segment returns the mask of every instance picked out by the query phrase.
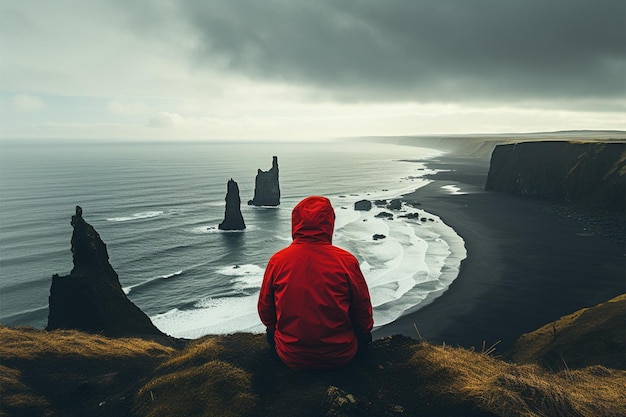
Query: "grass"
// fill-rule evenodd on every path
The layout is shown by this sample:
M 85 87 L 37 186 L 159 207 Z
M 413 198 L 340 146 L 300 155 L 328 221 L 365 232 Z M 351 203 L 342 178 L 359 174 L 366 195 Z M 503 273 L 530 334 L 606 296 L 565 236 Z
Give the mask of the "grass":
M 291 371 L 272 356 L 263 335 L 243 334 L 203 337 L 177 349 L 141 339 L 114 339 L 72 331 L 47 332 L 28 328 L 0 327 L 0 416 L 102 416 L 121 415 L 134 417 L 205 416 L 248 417 L 253 416 L 396 416 L 401 415 L 440 416 L 626 416 L 626 371 L 597 365 L 554 372 L 535 364 L 514 364 L 489 355 L 491 347 L 479 352 L 448 346 L 436 346 L 399 335 L 375 341 L 368 352 L 347 368 L 325 371 Z
M 108 338 L 103 336 L 84 333 L 72 330 L 59 330 L 48 332 L 44 332 L 28 327 L 19 327 L 13 328 L 0 326 L 0 356 L 3 360 L 16 361 L 32 360 L 43 357 L 57 356 L 60 360 L 64 357 L 78 357 L 94 359 L 128 357 L 144 355 L 148 352 L 152 355 L 170 355 L 175 349 L 151 341 L 135 338 Z
M 422 370 L 435 384 L 432 388 L 443 396 L 459 396 L 467 398 L 481 409 L 491 412 L 499 416 L 525 416 L 529 417 L 550 416 L 576 417 L 617 416 L 626 415 L 626 372 L 622 370 L 609 369 L 602 366 L 593 366 L 578 370 L 566 370 L 555 373 L 544 369 L 537 365 L 522 365 L 510 363 L 485 355 L 480 355 L 465 349 L 423 345 L 408 362 Z
M 558 370 L 570 368 L 579 368 L 596 364 L 602 364 L 609 367 L 619 369 L 626 369 L 626 294 L 623 294 L 591 308 L 585 308 L 565 316 L 534 331 L 521 336 L 512 349 L 511 359 L 518 363 L 537 363 L 549 369 Z
M 136 392 L 142 382 L 157 365 L 174 353 L 174 349 L 155 342 L 134 338 L 115 339 L 76 331 L 54 331 L 48 332 L 25 327 L 11 328 L 0 325 L 0 416 L 85 416 L 128 415 Z
M 155 377 L 138 391 L 136 403 L 136 414 L 147 417 L 198 416 L 214 416 L 233 417 L 245 415 L 251 412 L 256 404 L 256 398 L 251 388 L 251 375 L 242 370 L 226 362 L 213 360 L 198 366 L 193 366 Z

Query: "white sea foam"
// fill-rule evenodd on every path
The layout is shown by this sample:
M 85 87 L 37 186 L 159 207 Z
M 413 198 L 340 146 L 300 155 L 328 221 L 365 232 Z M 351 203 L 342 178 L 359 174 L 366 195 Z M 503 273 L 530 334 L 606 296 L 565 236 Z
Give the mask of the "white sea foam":
M 186 310 L 173 309 L 165 313 L 152 317 L 153 323 L 162 331 L 175 337 L 196 338 L 208 334 L 223 334 L 237 332 L 248 332 L 259 333 L 265 330 L 258 316 L 256 307 L 258 294 L 239 297 L 230 297 L 214 299 L 205 299 L 197 303 L 194 309 Z
M 242 265 L 233 265 L 221 268 L 216 271 L 223 275 L 240 277 L 241 276 L 249 276 L 262 275 L 264 270 L 257 265 L 251 264 L 246 264 Z
M 144 212 L 141 212 L 133 214 L 129 216 L 125 216 L 119 217 L 108 218 L 107 221 L 114 222 L 122 222 L 138 220 L 147 219 L 157 217 L 162 215 L 165 213 L 162 211 L 148 211 Z
M 392 211 L 385 208 L 375 207 L 365 213 L 352 210 L 337 210 L 337 220 L 333 243 L 350 251 L 358 257 L 369 288 L 373 306 L 375 326 L 381 326 L 392 322 L 401 316 L 425 305 L 444 292 L 458 274 L 460 263 L 466 254 L 463 240 L 436 216 L 418 209 L 403 204 L 401 210 Z M 177 337 L 198 337 L 205 334 L 219 334 L 243 331 L 262 332 L 263 327 L 259 320 L 256 305 L 264 271 L 262 267 L 252 264 L 224 266 L 215 272 L 232 278 L 234 287 L 242 291 L 242 297 L 208 298 L 200 301 L 190 310 L 174 309 L 152 318 L 156 326 L 165 332 Z M 374 217 L 382 211 L 393 213 L 394 219 L 390 220 Z M 382 234 L 386 237 L 375 241 L 373 234 Z M 355 195 L 350 200 L 358 200 L 361 196 Z
M 163 275 L 159 278 L 168 279 L 182 274 L 184 272 L 181 270 L 178 271 L 170 274 Z
M 245 264 L 243 265 L 233 265 L 221 268 L 217 270 L 217 273 L 227 276 L 232 277 L 235 288 L 241 290 L 260 289 L 262 282 L 264 271 L 264 269 L 257 265 L 251 264 Z
M 467 194 L 467 193 L 461 190 L 461 188 L 455 185 L 447 185 L 440 187 L 445 190 L 450 194 L 455 195 L 462 195 Z
M 394 210 L 373 206 L 371 210 L 358 212 L 352 210 L 347 213 L 338 210 L 338 225 L 334 243 L 345 248 L 359 257 L 362 269 L 368 283 L 374 309 L 375 327 L 387 324 L 410 311 L 428 299 L 430 294 L 440 295 L 457 275 L 461 260 L 465 258 L 466 254 L 463 240 L 436 216 L 410 206 L 403 204 L 401 210 Z M 382 212 L 393 213 L 393 220 L 375 217 Z M 364 196 L 358 195 L 342 204 L 351 203 Z M 382 234 L 384 238 L 377 240 L 372 239 L 374 234 Z M 374 198 L 370 196 L 371 200 L 381 198 L 378 194 Z

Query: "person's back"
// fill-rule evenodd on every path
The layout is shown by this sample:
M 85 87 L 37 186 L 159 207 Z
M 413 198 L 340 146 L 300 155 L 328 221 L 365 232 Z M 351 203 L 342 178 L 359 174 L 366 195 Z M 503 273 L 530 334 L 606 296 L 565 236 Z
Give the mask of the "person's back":
M 265 274 L 258 304 L 259 316 L 273 338 L 277 354 L 285 364 L 293 368 L 325 368 L 346 365 L 356 354 L 359 342 L 368 339 L 373 325 L 371 302 L 368 289 L 356 258 L 348 252 L 331 244 L 335 215 L 329 200 L 323 197 L 307 197 L 295 207 L 292 214 L 292 244 L 274 255 L 269 261 Z

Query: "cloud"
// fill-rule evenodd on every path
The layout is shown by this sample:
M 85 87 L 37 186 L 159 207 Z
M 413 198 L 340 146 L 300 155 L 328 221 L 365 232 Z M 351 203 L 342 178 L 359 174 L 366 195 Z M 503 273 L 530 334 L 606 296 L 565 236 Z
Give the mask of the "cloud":
M 624 0 L 472 0 L 341 0 L 185 0 L 146 0 L 94 2 L 59 0 L 50 3 L 27 0 L 0 5 L 0 57 L 0 108 L 5 117 L 0 136 L 43 134 L 48 130 L 33 128 L 50 123 L 59 137 L 63 128 L 79 137 L 89 136 L 87 124 L 108 126 L 94 129 L 94 135 L 126 137 L 192 137 L 205 138 L 241 137 L 290 138 L 476 131 L 624 128 L 626 55 Z
M 149 120 L 148 125 L 155 128 L 174 128 L 185 127 L 186 121 L 184 117 L 176 113 L 162 111 L 152 116 Z
M 28 94 L 18 94 L 13 97 L 12 102 L 15 107 L 19 110 L 25 112 L 36 112 L 44 108 L 45 104 L 44 100 L 37 96 L 32 95 Z
M 339 100 L 473 101 L 542 100 L 591 98 L 622 99 L 624 91 L 623 75 L 626 71 L 624 52 L 624 2 L 617 0 L 599 2 L 590 0 L 514 1 L 477 0 L 425 1 L 401 0 L 386 2 L 372 0 L 350 1 L 319 0 L 265 1 L 196 0 L 184 3 L 179 12 L 197 36 L 195 51 L 198 65 L 218 65 L 226 70 L 244 73 L 253 78 L 307 85 Z
M 120 96 L 199 97 L 222 92 L 243 79 L 258 85 L 289 85 L 307 93 L 299 98 L 311 101 L 378 102 L 443 102 L 488 103 L 533 102 L 545 107 L 576 106 L 591 110 L 596 102 L 623 111 L 625 60 L 624 15 L 626 6 L 622 0 L 537 0 L 513 1 L 481 0 L 398 0 L 384 2 L 373 0 L 263 0 L 190 0 L 183 2 L 148 0 L 97 2 L 60 0 L 53 5 L 36 7 L 27 1 L 11 5 L 14 16 L 21 16 L 20 25 L 6 25 L 0 32 L 14 48 L 3 47 L 2 52 L 12 64 L 0 69 L 0 80 L 17 88 L 51 93 Z M 71 16 L 61 11 L 68 9 L 76 10 Z

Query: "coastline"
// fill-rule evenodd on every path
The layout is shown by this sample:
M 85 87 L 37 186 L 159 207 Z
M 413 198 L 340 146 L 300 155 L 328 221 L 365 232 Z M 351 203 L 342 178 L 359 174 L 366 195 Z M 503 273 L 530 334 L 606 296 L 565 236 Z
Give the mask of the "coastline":
M 487 158 L 464 158 L 447 155 L 436 159 L 422 161 L 430 168 L 445 170 L 429 177 L 433 182 L 402 197 L 407 203 L 421 203 L 421 208 L 439 217 L 464 239 L 468 257 L 462 261 L 459 275 L 442 295 L 426 306 L 374 331 L 374 338 L 400 334 L 416 338 L 422 337 L 430 343 L 456 345 L 480 350 L 484 342 L 488 346 L 498 342 L 497 351 L 501 352 L 511 346 L 519 336 L 581 308 L 593 306 L 624 292 L 625 261 L 623 244 L 591 233 L 580 225 L 547 211 L 548 203 L 538 199 L 484 191 L 489 164 Z M 460 190 L 456 194 L 443 186 L 455 186 Z

